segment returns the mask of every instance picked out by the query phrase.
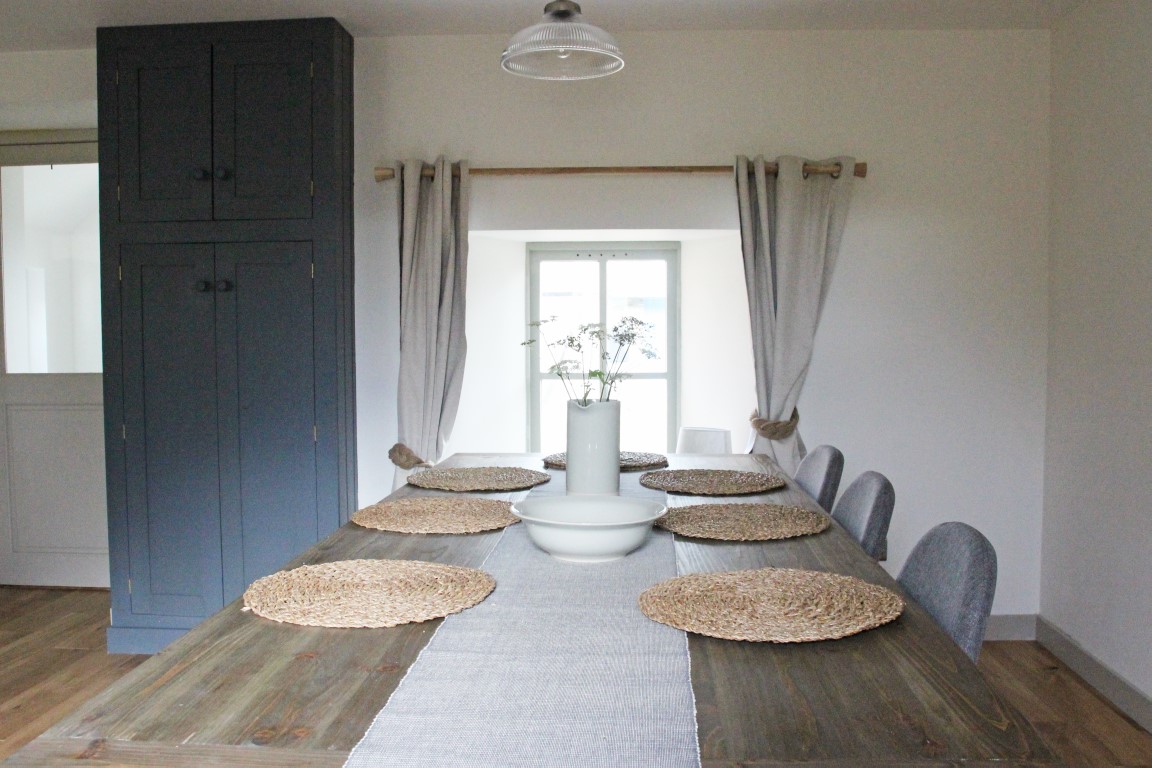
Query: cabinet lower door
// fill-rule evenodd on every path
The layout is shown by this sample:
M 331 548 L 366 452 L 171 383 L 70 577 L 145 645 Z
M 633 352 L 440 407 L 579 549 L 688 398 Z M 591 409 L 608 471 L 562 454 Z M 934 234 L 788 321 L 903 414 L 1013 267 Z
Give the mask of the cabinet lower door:
M 189 619 L 187 627 L 241 595 L 250 582 L 277 569 L 318 540 L 314 312 L 311 242 L 127 245 L 122 248 L 126 480 L 132 615 Z
M 131 613 L 173 617 L 205 617 L 222 606 L 218 395 L 213 245 L 198 244 L 130 244 L 121 248 L 126 488 Z
M 314 320 L 311 243 L 303 242 L 221 244 L 216 247 L 217 313 L 216 335 L 219 364 L 219 404 L 222 424 L 227 424 L 220 441 L 225 600 L 239 596 L 251 581 L 278 569 L 318 540 Z

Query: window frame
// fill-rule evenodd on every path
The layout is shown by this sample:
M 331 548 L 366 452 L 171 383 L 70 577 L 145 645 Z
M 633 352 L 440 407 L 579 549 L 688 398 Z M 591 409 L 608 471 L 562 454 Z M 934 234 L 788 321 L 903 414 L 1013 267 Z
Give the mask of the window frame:
M 607 263 L 612 260 L 658 260 L 666 263 L 668 334 L 668 356 L 664 374 L 637 373 L 629 377 L 634 379 L 665 380 L 667 388 L 666 451 L 673 451 L 679 426 L 680 334 L 680 272 L 681 244 L 677 241 L 601 241 L 595 242 L 526 242 L 526 305 L 530 322 L 539 319 L 539 264 L 544 261 L 596 261 L 599 265 L 600 305 L 598 323 L 606 323 L 606 306 Z M 527 381 L 527 428 L 529 452 L 541 452 L 540 383 L 548 374 L 540 370 L 540 344 L 527 345 L 526 377 Z

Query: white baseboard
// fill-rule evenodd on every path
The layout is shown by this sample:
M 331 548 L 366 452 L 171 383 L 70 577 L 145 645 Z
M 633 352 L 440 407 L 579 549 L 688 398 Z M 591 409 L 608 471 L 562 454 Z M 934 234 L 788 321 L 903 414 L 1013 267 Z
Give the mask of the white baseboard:
M 1033 614 L 1005 614 L 1001 615 L 990 615 L 986 629 L 985 640 L 992 641 L 1022 640 L 1032 641 L 1037 639 L 1037 616 Z
M 1036 618 L 1036 640 L 1128 716 L 1146 730 L 1152 731 L 1152 700 L 1117 674 L 1059 629 L 1041 617 Z

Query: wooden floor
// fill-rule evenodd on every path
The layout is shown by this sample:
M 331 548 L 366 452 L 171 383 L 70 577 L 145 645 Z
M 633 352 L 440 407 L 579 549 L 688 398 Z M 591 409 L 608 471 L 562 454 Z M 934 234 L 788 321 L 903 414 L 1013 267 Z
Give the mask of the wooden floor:
M 106 591 L 0 587 L 0 759 L 7 757 L 85 700 L 142 662 L 146 656 L 107 655 L 104 635 L 110 600 Z M 1072 768 L 1152 768 L 1152 736 L 1129 720 L 1036 642 L 991 642 L 984 645 L 979 666 L 995 689 L 1030 719 L 1049 745 Z
M 1152 768 L 1152 736 L 1119 711 L 1058 659 L 1036 642 L 986 642 L 982 648 L 979 666 L 993 688 L 1030 720 L 1054 752 L 1062 757 L 1069 768 Z
M 38 735 L 96 693 L 145 660 L 146 656 L 110 655 L 106 653 L 105 629 L 109 619 L 109 592 L 101 590 L 44 589 L 0 586 L 0 759 L 4 758 Z

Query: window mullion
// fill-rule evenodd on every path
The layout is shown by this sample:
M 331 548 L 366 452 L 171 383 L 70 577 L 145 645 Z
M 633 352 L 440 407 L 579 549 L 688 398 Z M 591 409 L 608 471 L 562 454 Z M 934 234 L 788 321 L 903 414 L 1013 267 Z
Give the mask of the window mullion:
M 601 253 L 597 258 L 599 266 L 599 323 L 607 334 L 607 323 L 607 256 Z M 606 338 L 602 338 L 600 345 L 600 364 L 597 368 L 602 368 L 605 355 L 607 351 L 606 344 Z

